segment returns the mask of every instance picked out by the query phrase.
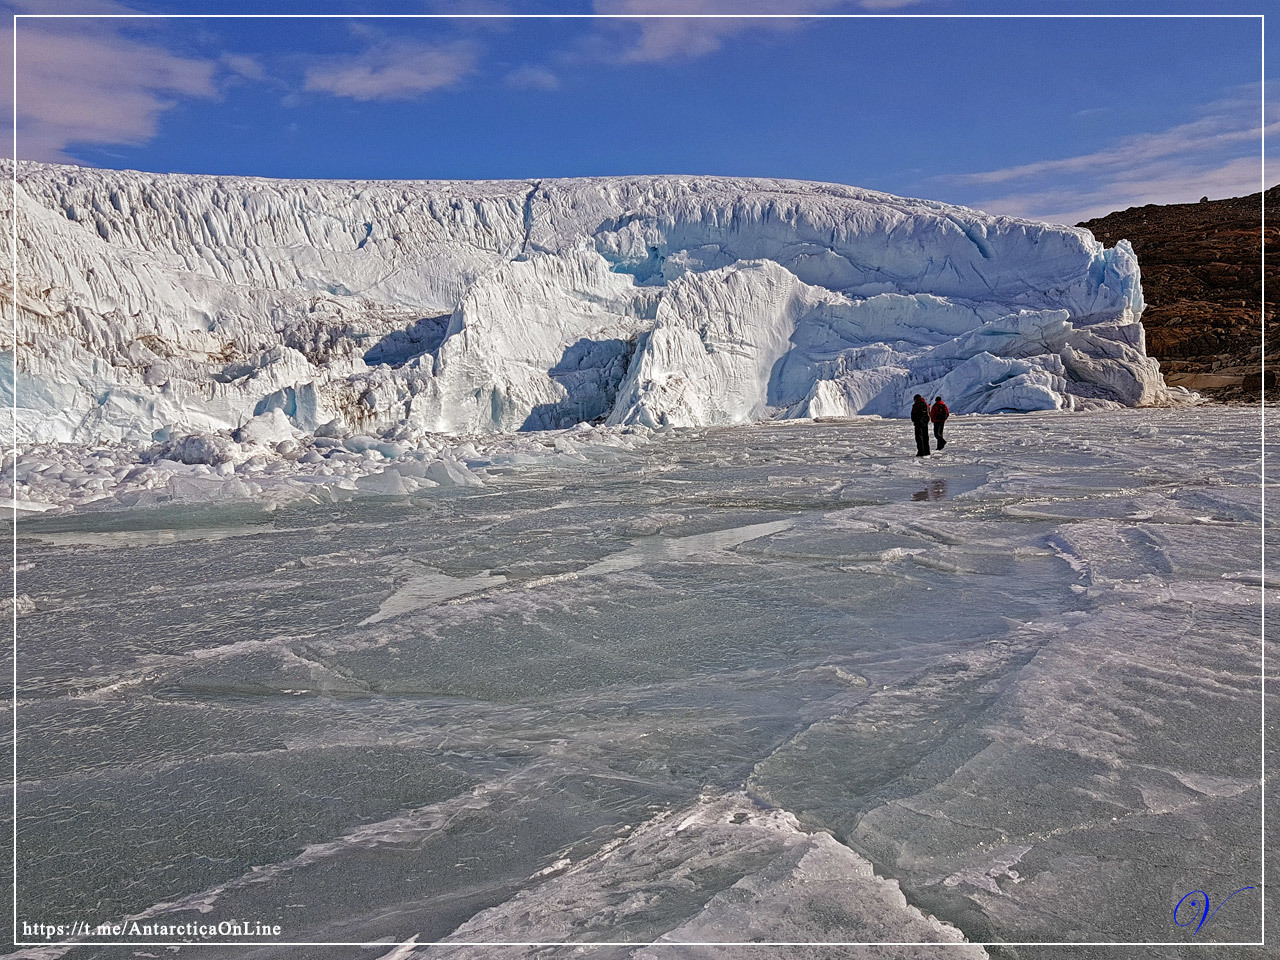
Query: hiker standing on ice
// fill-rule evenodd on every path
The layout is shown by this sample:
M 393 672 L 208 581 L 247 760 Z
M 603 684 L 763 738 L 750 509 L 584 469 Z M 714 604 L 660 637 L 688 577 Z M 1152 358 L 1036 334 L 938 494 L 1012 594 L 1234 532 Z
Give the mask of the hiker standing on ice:
M 937 449 L 940 451 L 947 445 L 943 435 L 944 426 L 949 414 L 949 409 L 940 396 L 938 396 L 929 411 L 929 418 L 932 422 Z
M 928 403 L 920 394 L 916 394 L 911 412 L 911 418 L 914 424 L 917 449 L 917 456 L 930 456 L 930 450 L 928 433 L 930 418 L 930 412 Z

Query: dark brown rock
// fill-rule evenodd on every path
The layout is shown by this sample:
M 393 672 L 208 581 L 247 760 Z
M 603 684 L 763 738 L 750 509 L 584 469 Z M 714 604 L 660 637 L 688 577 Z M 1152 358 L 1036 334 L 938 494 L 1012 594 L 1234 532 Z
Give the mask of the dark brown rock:
M 1222 399 L 1258 399 L 1262 388 L 1262 253 L 1263 193 L 1243 197 L 1194 203 L 1135 207 L 1079 224 L 1108 246 L 1128 238 L 1138 256 L 1147 308 L 1142 317 L 1149 353 L 1159 359 L 1167 381 Z M 1268 301 L 1265 312 L 1267 384 L 1268 398 L 1276 388 L 1274 370 L 1280 370 L 1280 326 L 1273 303 L 1280 290 L 1280 185 L 1265 191 Z

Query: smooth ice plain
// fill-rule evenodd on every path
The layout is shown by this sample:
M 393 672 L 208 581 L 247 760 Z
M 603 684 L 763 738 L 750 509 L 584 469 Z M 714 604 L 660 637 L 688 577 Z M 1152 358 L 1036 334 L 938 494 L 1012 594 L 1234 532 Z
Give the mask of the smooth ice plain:
M 469 463 L 484 485 L 333 503 L 179 505 L 20 520 L 18 652 L 18 922 L 279 922 L 284 942 L 385 942 L 359 957 L 417 956 L 404 942 L 459 941 L 422 956 L 526 956 L 466 942 L 632 941 L 589 956 L 671 957 L 650 941 L 953 942 L 949 949 L 901 946 L 874 956 L 984 957 L 994 941 L 1255 942 L 1261 934 L 1258 890 L 1238 894 L 1199 930 L 1173 922 L 1178 898 L 1198 888 L 1218 900 L 1260 880 L 1260 442 L 1257 410 L 1208 408 L 953 418 L 945 453 L 916 461 L 904 421 L 795 422 L 677 431 L 632 450 L 598 449 L 581 462 Z M 252 957 L 348 957 L 352 949 L 261 945 Z M 135 948 L 87 947 L 74 956 L 133 956 Z M 247 955 L 242 948 L 200 947 L 200 958 Z M 705 950 L 707 956 L 763 955 L 745 947 Z

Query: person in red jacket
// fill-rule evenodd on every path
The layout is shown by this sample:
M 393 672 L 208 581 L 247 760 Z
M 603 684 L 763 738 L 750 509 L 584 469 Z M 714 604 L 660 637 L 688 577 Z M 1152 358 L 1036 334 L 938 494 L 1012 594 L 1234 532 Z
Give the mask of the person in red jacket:
M 929 418 L 932 422 L 938 450 L 942 450 L 946 444 L 943 434 L 945 422 L 949 416 L 949 409 L 939 395 L 929 410 Z
M 928 435 L 929 413 L 929 404 L 920 394 L 916 394 L 911 412 L 911 418 L 914 424 L 917 449 L 917 456 L 930 456 L 930 451 Z

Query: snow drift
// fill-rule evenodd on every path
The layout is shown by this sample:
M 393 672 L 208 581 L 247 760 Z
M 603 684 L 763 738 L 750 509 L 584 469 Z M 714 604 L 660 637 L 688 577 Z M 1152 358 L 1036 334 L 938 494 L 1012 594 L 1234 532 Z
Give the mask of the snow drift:
M 1139 266 L 1127 242 L 1107 250 L 1085 231 L 837 185 L 774 180 L 676 176 L 492 182 L 289 181 L 108 171 L 23 162 L 17 171 L 17 345 L 0 356 L 0 368 L 16 363 L 18 442 L 160 442 L 265 429 L 306 434 L 320 429 L 393 438 L 559 428 L 586 421 L 653 427 L 744 423 L 769 418 L 904 414 L 914 393 L 942 394 L 956 413 L 1074 409 L 1160 402 L 1172 396 L 1145 350 Z M 219 444 L 185 443 L 179 458 L 220 458 Z M 6 394 L 13 371 L 0 369 Z

